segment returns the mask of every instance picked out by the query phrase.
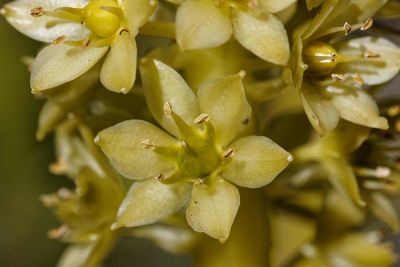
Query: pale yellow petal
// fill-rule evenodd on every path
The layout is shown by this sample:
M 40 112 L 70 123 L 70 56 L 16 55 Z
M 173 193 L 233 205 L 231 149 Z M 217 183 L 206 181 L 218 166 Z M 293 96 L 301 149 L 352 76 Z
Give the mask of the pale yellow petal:
M 175 113 L 182 117 L 187 123 L 193 123 L 194 119 L 200 114 L 198 108 L 196 96 L 181 76 L 172 68 L 157 60 L 146 59 L 142 61 L 140 68 L 142 81 L 147 104 L 154 118 L 167 130 L 176 136 L 180 136 L 178 130 L 173 120 L 164 114 L 164 104 L 169 103 Z
M 223 179 L 217 180 L 212 185 L 200 184 L 195 185 L 193 189 L 191 198 L 186 211 L 186 217 L 189 224 L 196 232 L 203 232 L 212 237 L 219 240 L 222 243 L 226 241 L 229 236 L 231 228 L 240 204 L 240 195 L 238 189 L 233 185 Z
M 251 107 L 246 98 L 242 82 L 244 73 L 240 73 L 235 75 L 231 75 L 205 84 L 200 87 L 198 91 L 198 100 L 201 112 L 208 114 L 210 116 L 210 120 L 216 131 L 217 143 L 223 147 L 228 144 L 238 136 L 248 126 L 251 118 Z
M 185 203 L 189 197 L 191 186 L 187 184 L 178 184 L 166 185 L 153 178 L 135 182 L 131 187 L 119 208 L 116 222 L 113 226 L 113 228 L 122 227 L 129 227 L 140 226 L 154 223 L 159 221 L 172 215 L 180 209 Z
M 236 11 L 232 11 L 233 21 L 233 30 L 235 38 L 239 41 L 239 43 L 259 57 L 269 62 L 279 65 L 286 65 L 289 59 L 290 53 L 288 37 L 285 29 L 281 21 L 279 21 L 273 14 L 268 14 L 257 16 L 248 12 Z
M 212 0 L 187 0 L 178 8 L 176 19 L 176 34 L 177 42 L 181 49 L 193 49 L 206 48 L 218 46 L 228 41 L 232 33 L 232 28 L 229 16 L 229 10 L 225 7 L 216 7 Z
M 126 16 L 127 20 L 128 26 L 129 31 L 132 36 L 136 36 L 138 34 L 138 30 L 151 16 L 157 8 L 157 1 L 153 0 L 124 0 L 124 12 Z
M 89 32 L 85 26 L 76 22 L 63 21 L 63 23 L 54 23 L 60 20 L 50 16 L 45 16 L 37 17 L 31 16 L 31 10 L 38 7 L 42 7 L 46 11 L 53 11 L 58 8 L 63 7 L 69 7 L 82 8 L 87 4 L 87 0 L 18 0 L 6 4 L 2 9 L 2 13 L 8 22 L 15 28 L 22 33 L 33 39 L 44 42 L 50 43 L 60 36 L 66 36 L 68 40 L 82 40 L 87 36 Z
M 49 89 L 60 85 L 75 79 L 87 71 L 98 62 L 103 55 L 107 52 L 108 47 L 94 48 L 96 47 L 73 47 L 61 44 L 59 45 L 50 45 L 41 50 L 37 56 L 33 65 L 32 70 L 30 83 L 33 91 L 37 91 Z
M 339 113 L 331 102 L 323 97 L 319 92 L 320 88 L 316 86 L 312 86 L 304 82 L 300 94 L 300 96 L 307 116 L 314 129 L 320 134 L 324 134 L 332 130 L 336 127 L 338 123 L 340 118 Z
M 231 144 L 229 147 L 233 149 L 233 155 L 231 160 L 226 165 L 222 174 L 224 178 L 240 186 L 252 188 L 256 188 L 264 186 L 273 181 L 276 176 L 284 169 L 285 169 L 293 157 L 286 151 L 267 137 L 261 136 L 249 136 L 240 139 Z
M 142 143 L 144 141 L 152 142 L 156 146 L 169 146 L 173 147 L 177 141 L 157 127 L 145 121 L 135 120 L 131 120 L 122 122 L 104 130 L 99 133 L 95 140 L 108 158 L 115 169 L 120 173 L 130 179 L 142 179 L 156 176 L 161 173 L 166 175 L 173 171 L 174 165 L 173 160 L 160 156 L 150 149 L 146 149 Z
M 111 46 L 111 49 L 106 58 L 101 70 L 100 79 L 103 85 L 110 90 L 119 93 L 128 93 L 133 86 L 136 76 L 137 49 L 135 40 L 129 33 L 122 31 L 116 38 L 114 42 Z
M 340 116 L 344 119 L 354 123 L 369 127 L 383 129 L 388 129 L 388 123 L 386 118 L 379 116 L 379 110 L 376 103 L 372 97 L 365 92 L 361 90 L 356 89 L 353 93 L 352 91 L 348 93 L 335 95 L 330 101 L 336 108 L 340 114 Z M 340 91 L 340 88 L 337 84 L 334 88 L 339 88 Z

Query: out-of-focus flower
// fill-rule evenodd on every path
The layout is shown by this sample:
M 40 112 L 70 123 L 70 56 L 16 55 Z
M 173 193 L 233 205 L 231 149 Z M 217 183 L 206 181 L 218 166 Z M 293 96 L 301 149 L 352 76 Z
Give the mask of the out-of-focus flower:
M 120 2 L 115 0 L 64 0 L 60 1 L 50 0 L 18 0 L 4 5 L 1 11 L 9 23 L 22 33 L 36 40 L 51 44 L 41 50 L 33 63 L 31 77 L 31 88 L 34 93 L 40 91 L 55 87 L 72 80 L 81 75 L 92 67 L 107 53 L 106 57 L 102 66 L 100 76 L 101 81 L 106 88 L 112 91 L 126 93 L 132 88 L 136 74 L 136 62 L 137 52 L 135 40 L 139 27 L 144 24 L 154 11 L 157 2 L 138 0 L 132 0 Z
M 381 5 L 367 1 L 343 1 L 325 1 L 321 4 L 320 9 L 314 18 L 300 26 L 295 32 L 291 66 L 294 86 L 299 92 L 306 113 L 312 125 L 318 133 L 324 134 L 334 129 L 341 118 L 351 122 L 369 127 L 384 129 L 388 127 L 386 119 L 380 116 L 376 103 L 366 90 L 366 86 L 373 86 L 387 82 L 397 74 L 400 68 L 400 49 L 393 43 L 381 37 L 363 37 L 347 39 L 347 35 L 356 30 L 364 31 L 371 27 L 373 22 L 367 15 L 373 15 Z
M 186 214 L 189 225 L 196 231 L 205 233 L 223 242 L 227 239 L 240 203 L 239 191 L 231 182 L 242 187 L 257 188 L 269 183 L 291 162 L 291 155 L 266 137 L 250 135 L 252 122 L 251 108 L 245 96 L 242 84 L 244 73 L 229 76 L 204 84 L 199 88 L 196 96 L 177 72 L 159 61 L 146 59 L 143 63 L 141 69 L 147 103 L 154 117 L 169 134 L 147 122 L 138 120 L 126 121 L 104 130 L 97 135 L 96 142 L 110 160 L 115 169 L 128 178 L 138 180 L 132 186 L 120 207 L 114 228 L 138 226 L 154 223 L 172 215 L 187 203 Z
M 204 0 L 187 0 L 182 3 L 177 12 L 176 23 L 176 33 L 178 45 L 183 49 L 195 49 L 215 47 L 226 43 L 230 38 L 233 35 L 239 43 L 259 57 L 269 62 L 280 65 L 287 65 L 289 58 L 289 43 L 285 28 L 280 20 L 272 14 L 284 10 L 297 0 L 286 0 L 282 1 L 268 0 L 235 1 L 225 0 L 220 1 Z

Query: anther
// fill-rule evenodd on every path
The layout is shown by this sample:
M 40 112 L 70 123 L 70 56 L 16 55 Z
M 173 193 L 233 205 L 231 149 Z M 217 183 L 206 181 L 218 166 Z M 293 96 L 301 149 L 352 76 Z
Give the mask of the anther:
M 161 181 L 165 179 L 166 178 L 165 175 L 162 174 L 162 173 L 158 173 L 160 174 L 155 175 L 155 178 L 159 181 Z
M 91 41 L 89 38 L 87 38 L 83 40 L 81 46 L 84 47 L 88 47 Z
M 331 76 L 332 79 L 338 81 L 343 81 L 345 80 L 345 76 L 342 74 L 340 74 L 332 73 Z
M 127 33 L 128 33 L 130 32 L 126 29 L 122 29 L 119 33 L 119 35 L 121 35 L 126 32 Z
M 196 179 L 194 183 L 194 185 L 199 185 L 204 184 L 205 180 L 202 178 L 198 178 L 200 179 Z
M 329 55 L 331 62 L 335 62 L 337 58 L 337 55 L 334 53 L 330 53 Z
M 66 236 L 69 231 L 70 231 L 68 227 L 65 225 L 61 225 L 60 227 L 55 229 L 51 229 L 48 233 L 48 237 L 51 239 L 59 239 Z
M 64 159 L 62 158 L 61 158 L 56 162 L 54 163 L 49 166 L 49 171 L 54 174 L 59 175 L 63 173 L 67 169 L 67 165 Z
M 229 159 L 231 159 L 234 155 L 234 150 L 231 148 L 223 152 L 222 157 L 224 160 Z
M 167 102 L 165 102 L 163 108 L 164 114 L 169 117 L 171 117 L 173 113 L 173 111 L 171 105 Z
M 73 193 L 68 189 L 64 187 L 58 190 L 56 194 L 57 194 L 57 195 L 60 199 L 65 200 L 70 199 L 73 195 Z
M 206 122 L 210 121 L 209 120 L 209 115 L 204 113 L 203 113 L 198 116 L 198 117 L 194 119 L 194 123 L 200 124 Z
M 242 124 L 245 125 L 247 125 L 250 121 L 250 119 L 248 118 L 244 118 L 246 119 L 242 120 Z
M 189 148 L 189 146 L 186 141 L 182 140 L 180 142 L 181 146 L 185 148 Z
M 150 141 L 152 140 L 146 139 L 142 141 L 141 142 L 141 143 L 145 149 L 154 149 L 155 147 L 153 143 Z
M 372 18 L 368 18 L 364 23 L 362 27 L 360 29 L 361 31 L 365 31 L 372 27 L 373 23 L 373 19 Z
M 352 77 L 353 81 L 357 84 L 359 85 L 363 85 L 364 84 L 364 80 L 363 80 L 361 75 L 359 74 L 353 74 Z
M 40 17 L 44 15 L 45 13 L 44 9 L 42 8 L 44 7 L 36 7 L 30 10 L 32 11 L 30 12 L 31 16 L 36 17 Z
M 241 78 L 244 78 L 246 75 L 246 71 L 242 70 L 238 73 Z
M 349 33 L 350 31 L 351 33 L 352 27 L 348 22 L 345 22 L 343 26 L 345 32 L 345 36 L 347 36 Z
M 57 38 L 51 43 L 54 45 L 58 45 L 62 43 L 66 40 L 66 37 L 65 36 L 61 36 Z
M 59 201 L 55 194 L 52 194 L 48 195 L 44 195 L 40 197 L 41 202 L 43 203 L 45 207 L 50 208 L 56 205 Z
M 290 153 L 287 158 L 288 161 L 291 162 L 292 162 L 294 158 L 293 157 Z
M 380 56 L 379 54 L 369 51 L 368 51 L 364 53 L 363 56 L 365 58 L 379 58 Z

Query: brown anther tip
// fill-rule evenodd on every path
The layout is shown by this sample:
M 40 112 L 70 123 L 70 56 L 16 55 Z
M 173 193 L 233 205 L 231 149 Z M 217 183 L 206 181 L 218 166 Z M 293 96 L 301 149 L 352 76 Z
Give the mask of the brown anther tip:
M 248 118 L 244 118 L 246 119 L 242 120 L 242 124 L 245 125 L 247 125 L 250 121 L 250 119 Z
M 364 80 L 363 80 L 361 75 L 359 74 L 353 74 L 352 77 L 353 81 L 357 84 L 359 85 L 363 85 L 364 84 Z
M 160 174 L 155 175 L 155 178 L 159 181 L 161 181 L 165 179 L 166 178 L 165 175 L 162 174 L 162 173 L 158 173 Z
M 171 116 L 173 115 L 173 111 L 171 105 L 167 102 L 165 102 L 163 108 L 164 112 L 166 116 Z
M 182 140 L 180 142 L 181 146 L 185 148 L 189 148 L 189 146 L 186 141 Z
M 334 53 L 330 53 L 329 56 L 331 60 L 331 62 L 335 62 L 337 58 L 337 55 Z
M 36 7 L 30 10 L 32 11 L 30 12 L 31 16 L 36 17 L 40 17 L 44 15 L 45 13 L 44 9 L 42 8 L 44 7 Z
M 68 188 L 63 187 L 59 189 L 56 193 L 56 194 L 60 199 L 65 200 L 69 199 L 71 198 L 73 194 Z
M 90 44 L 91 40 L 88 38 L 86 39 L 84 39 L 81 44 L 82 47 L 88 47 Z
M 67 166 L 65 160 L 63 158 L 59 158 L 57 162 L 54 163 L 49 165 L 49 171 L 54 174 L 59 175 L 63 173 L 67 168 Z
M 372 18 L 368 18 L 364 23 L 362 27 L 361 26 L 360 30 L 365 31 L 372 27 L 373 23 L 373 19 Z
M 380 56 L 379 54 L 369 51 L 368 51 L 364 53 L 363 56 L 365 58 L 379 58 Z
M 66 225 L 61 225 L 60 227 L 55 229 L 50 229 L 52 230 L 48 231 L 48 234 L 47 234 L 50 239 L 59 239 L 63 237 L 68 233 L 69 229 Z
M 146 139 L 142 141 L 141 142 L 141 143 L 145 149 L 154 149 L 155 147 L 153 143 L 150 141 L 152 140 Z
M 345 36 L 346 36 L 351 32 L 352 28 L 352 26 L 347 22 L 345 22 L 343 26 L 345 32 Z
M 333 73 L 331 74 L 331 78 L 337 81 L 343 81 L 345 80 L 345 76 L 343 74 L 339 74 Z
M 234 154 L 234 150 L 231 148 L 226 150 L 225 150 L 222 155 L 222 158 L 226 160 L 227 159 L 228 159 L 232 158 Z
M 66 40 L 66 36 L 61 36 L 57 38 L 51 43 L 54 45 L 58 45 L 62 43 Z
M 122 35 L 124 33 L 129 33 L 129 30 L 127 29 L 122 29 L 119 33 L 119 35 Z
M 202 178 L 198 178 L 200 179 L 196 179 L 194 183 L 195 185 L 199 185 L 204 184 L 205 180 Z
M 209 115 L 204 113 L 201 114 L 197 117 L 194 119 L 194 123 L 201 124 L 201 123 L 208 122 L 209 120 Z

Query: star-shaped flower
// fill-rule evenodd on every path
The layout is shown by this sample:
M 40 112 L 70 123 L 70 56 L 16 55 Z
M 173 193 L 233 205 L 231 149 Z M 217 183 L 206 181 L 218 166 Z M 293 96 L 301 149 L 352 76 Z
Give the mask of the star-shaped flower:
M 156 2 L 141 0 L 129 0 L 125 1 L 109 0 L 17 0 L 4 6 L 1 11 L 9 23 L 22 33 L 36 40 L 50 44 L 40 51 L 32 67 L 31 80 L 31 89 L 35 92 L 52 88 L 72 80 L 83 74 L 92 67 L 107 53 L 101 71 L 100 78 L 103 85 L 111 91 L 126 93 L 131 89 L 135 80 L 137 50 L 135 40 L 139 27 L 144 24 L 154 11 Z
M 205 233 L 223 242 L 228 238 L 230 230 L 240 203 L 239 191 L 232 183 L 243 187 L 256 188 L 264 186 L 272 181 L 288 164 L 292 158 L 290 154 L 266 137 L 250 135 L 253 125 L 250 106 L 245 96 L 242 81 L 244 73 L 229 76 L 201 85 L 196 96 L 176 71 L 159 61 L 147 59 L 142 64 L 141 71 L 147 103 L 154 117 L 167 132 L 145 121 L 135 120 L 126 121 L 101 131 L 96 138 L 96 141 L 117 171 L 128 178 L 138 180 L 131 187 L 120 207 L 114 228 L 138 226 L 154 223 L 170 216 L 186 204 L 186 215 L 189 225 L 196 231 Z
M 361 3 L 348 1 L 323 1 L 320 10 L 314 18 L 300 26 L 295 32 L 291 66 L 294 86 L 299 92 L 306 113 L 312 125 L 318 133 L 324 134 L 334 129 L 341 118 L 351 122 L 368 127 L 384 129 L 388 127 L 386 119 L 379 116 L 379 111 L 374 100 L 366 91 L 366 86 L 375 86 L 386 82 L 393 78 L 398 73 L 400 66 L 400 49 L 393 43 L 381 37 L 363 37 L 348 39 L 347 35 L 356 30 L 364 31 L 371 27 L 373 22 L 370 18 L 365 19 L 367 14 L 372 16 L 377 7 L 366 1 Z M 343 20 L 343 15 L 350 21 Z M 362 19 L 363 23 L 357 23 Z
M 219 1 L 207 0 L 187 0 L 178 8 L 176 20 L 176 32 L 178 45 L 183 49 L 194 49 L 215 47 L 227 42 L 233 34 L 239 43 L 259 57 L 269 62 L 280 65 L 286 65 L 289 58 L 289 43 L 285 28 L 280 20 L 272 14 L 283 10 L 295 2 L 297 0 L 286 0 L 282 1 L 268 0 L 243 0 L 239 1 L 223 0 Z

